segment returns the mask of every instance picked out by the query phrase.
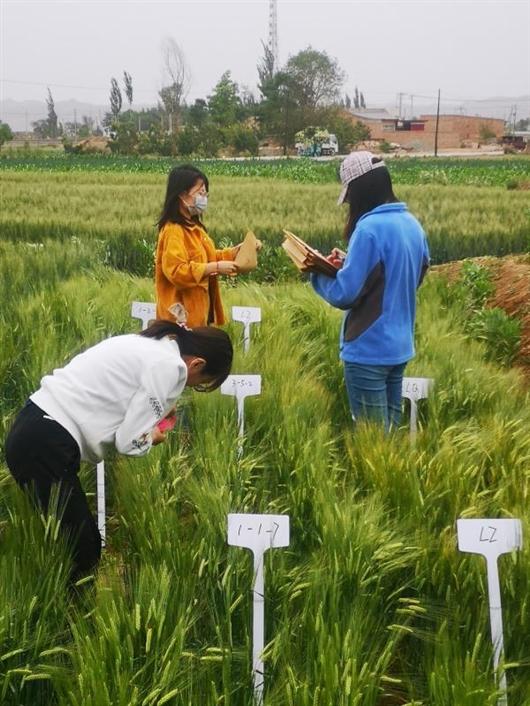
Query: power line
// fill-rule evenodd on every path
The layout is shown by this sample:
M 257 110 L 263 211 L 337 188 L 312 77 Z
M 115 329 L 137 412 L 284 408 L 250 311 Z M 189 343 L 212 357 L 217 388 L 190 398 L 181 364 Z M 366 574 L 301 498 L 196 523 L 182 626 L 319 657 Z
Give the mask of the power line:
M 62 88 L 85 90 L 98 90 L 96 91 L 108 90 L 109 87 L 83 86 L 78 85 L 62 84 L 53 83 L 49 82 L 45 83 L 32 81 L 25 81 L 0 78 L 0 83 L 41 86 L 45 87 Z M 134 91 L 139 92 L 150 93 L 157 92 L 157 89 L 137 88 L 135 86 Z

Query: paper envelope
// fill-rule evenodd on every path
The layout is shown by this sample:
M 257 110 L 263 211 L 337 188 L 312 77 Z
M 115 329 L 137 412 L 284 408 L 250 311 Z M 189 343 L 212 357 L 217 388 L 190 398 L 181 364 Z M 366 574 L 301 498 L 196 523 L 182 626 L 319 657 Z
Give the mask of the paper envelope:
M 246 273 L 256 268 L 257 262 L 256 238 L 253 232 L 249 231 L 246 235 L 234 261 L 238 267 L 238 273 Z

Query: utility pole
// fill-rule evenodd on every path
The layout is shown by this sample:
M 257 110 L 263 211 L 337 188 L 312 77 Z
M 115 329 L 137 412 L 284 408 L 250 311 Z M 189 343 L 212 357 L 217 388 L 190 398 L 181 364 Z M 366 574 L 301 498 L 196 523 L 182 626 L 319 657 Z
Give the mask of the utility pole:
M 439 125 L 440 103 L 440 89 L 438 89 L 437 109 L 436 120 L 435 133 L 434 152 L 434 156 L 436 157 L 438 153 L 438 135 Z
M 75 107 L 74 109 L 74 138 L 78 137 L 77 136 L 77 113 Z
M 406 93 L 399 92 L 398 95 L 398 118 L 401 119 L 402 117 L 402 101 L 405 94 Z
M 413 94 L 410 94 L 410 119 L 412 120 L 414 116 L 413 103 L 413 98 L 414 98 Z

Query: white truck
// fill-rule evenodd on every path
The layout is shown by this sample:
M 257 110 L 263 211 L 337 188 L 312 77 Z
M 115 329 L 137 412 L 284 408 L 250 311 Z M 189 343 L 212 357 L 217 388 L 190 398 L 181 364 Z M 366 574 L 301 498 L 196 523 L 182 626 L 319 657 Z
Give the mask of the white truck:
M 339 147 L 337 137 L 333 134 L 329 134 L 328 138 L 323 142 L 321 143 L 320 152 L 321 156 L 332 156 L 337 155 L 339 151 Z

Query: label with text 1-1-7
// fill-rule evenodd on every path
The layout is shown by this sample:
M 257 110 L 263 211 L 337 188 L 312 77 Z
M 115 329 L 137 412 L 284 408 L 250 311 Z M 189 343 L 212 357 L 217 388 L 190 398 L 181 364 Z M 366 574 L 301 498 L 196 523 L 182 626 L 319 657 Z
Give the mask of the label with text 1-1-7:
M 264 551 L 271 548 L 285 547 L 289 545 L 289 515 L 258 514 L 228 514 L 228 545 L 248 548 L 256 552 Z

